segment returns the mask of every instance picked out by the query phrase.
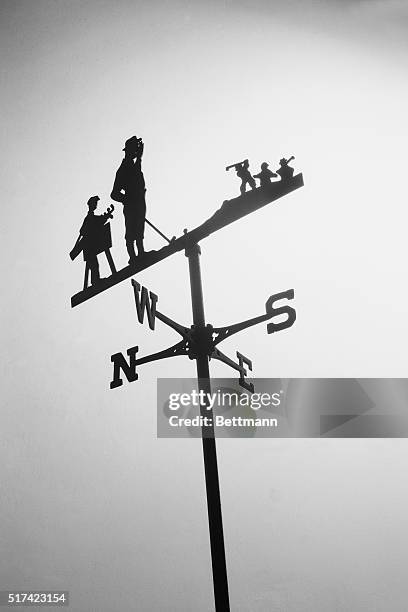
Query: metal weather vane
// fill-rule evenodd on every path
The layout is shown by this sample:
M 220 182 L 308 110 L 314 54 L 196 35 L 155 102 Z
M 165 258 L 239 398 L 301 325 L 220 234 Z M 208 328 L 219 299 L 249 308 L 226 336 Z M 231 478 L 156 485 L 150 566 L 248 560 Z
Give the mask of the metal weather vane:
M 223 202 L 222 206 L 206 221 L 191 231 L 185 230 L 181 237 L 169 239 L 146 218 L 145 185 L 141 164 L 144 148 L 143 140 L 134 136 L 125 142 L 125 156 L 116 174 L 111 197 L 117 202 L 122 202 L 126 229 L 125 238 L 129 259 L 129 265 L 117 271 L 110 253 L 111 239 L 108 220 L 112 218 L 113 204 L 104 215 L 94 215 L 98 199 L 96 195 L 88 201 L 89 212 L 81 228 L 79 237 L 69 256 L 74 260 L 82 251 L 86 265 L 83 290 L 72 296 L 70 304 L 74 307 L 181 250 L 188 257 L 193 320 L 192 326 L 181 325 L 157 310 L 158 296 L 132 279 L 138 321 L 142 324 L 146 315 L 149 327 L 154 331 L 156 319 L 173 329 L 182 339 L 164 350 L 137 359 L 138 345 L 127 349 L 126 356 L 121 352 L 112 355 L 113 373 L 109 388 L 113 389 L 123 385 L 122 375 L 130 382 L 138 380 L 137 367 L 158 360 L 179 356 L 187 356 L 196 362 L 198 385 L 201 396 L 200 412 L 203 417 L 202 437 L 212 564 L 215 606 L 217 612 L 230 611 L 217 461 L 212 409 L 207 401 L 211 391 L 209 360 L 214 359 L 222 362 L 239 373 L 239 384 L 252 393 L 254 385 L 246 380 L 248 370 L 252 370 L 252 361 L 237 351 L 235 361 L 223 353 L 218 347 L 221 342 L 242 330 L 277 317 L 279 321 L 271 321 L 266 326 L 269 334 L 291 327 L 296 319 L 296 310 L 287 303 L 294 298 L 294 290 L 290 289 L 271 295 L 266 301 L 264 314 L 232 325 L 217 327 L 206 324 L 200 266 L 200 241 L 222 228 L 303 186 L 303 174 L 294 175 L 294 169 L 289 164 L 294 157 L 280 159 L 280 166 L 275 173 L 268 169 L 268 164 L 264 162 L 259 173 L 251 176 L 248 159 L 226 167 L 227 171 L 233 167 L 241 181 L 240 196 Z M 144 251 L 144 229 L 145 221 L 169 243 L 159 251 Z M 100 279 L 97 255 L 105 252 L 111 271 L 111 277 Z M 91 286 L 87 286 L 89 271 L 91 272 Z M 139 251 L 135 256 L 134 241 Z M 261 182 L 257 188 L 255 179 Z M 281 180 L 271 181 L 279 176 Z

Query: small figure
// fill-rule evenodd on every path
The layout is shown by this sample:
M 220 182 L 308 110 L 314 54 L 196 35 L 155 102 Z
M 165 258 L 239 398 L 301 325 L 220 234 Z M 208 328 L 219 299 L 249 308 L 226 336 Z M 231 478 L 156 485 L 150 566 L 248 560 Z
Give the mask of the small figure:
M 260 180 L 260 186 L 261 188 L 266 187 L 271 184 L 271 178 L 274 178 L 278 176 L 277 174 L 268 169 L 269 164 L 267 162 L 263 162 L 261 165 L 261 172 L 256 175 L 254 175 L 254 178 L 256 178 Z
M 238 177 L 241 179 L 241 183 L 240 190 L 242 196 L 246 191 L 246 184 L 248 183 L 251 189 L 256 189 L 256 183 L 249 170 L 249 160 L 247 159 L 242 162 L 237 163 L 226 167 L 226 171 L 232 168 L 234 168 Z
M 89 209 L 81 227 L 78 238 L 70 254 L 72 261 L 83 251 L 83 256 L 86 263 L 85 269 L 84 286 L 84 291 L 88 286 L 89 270 L 91 273 L 91 284 L 95 285 L 101 281 L 98 260 L 98 254 L 105 252 L 112 274 L 116 272 L 116 270 L 110 250 L 112 244 L 111 239 L 110 226 L 107 219 L 113 218 L 112 213 L 114 209 L 113 205 L 109 206 L 106 213 L 99 215 L 95 215 L 95 211 L 100 200 L 99 196 L 92 196 L 87 203 Z
M 126 141 L 124 149 L 125 155 L 119 168 L 117 171 L 111 195 L 112 199 L 123 204 L 123 210 L 126 230 L 125 235 L 126 245 L 129 256 L 129 264 L 134 263 L 136 259 L 134 244 L 135 240 L 136 242 L 139 257 L 144 255 L 144 231 L 146 212 L 145 192 L 146 192 L 144 177 L 141 166 L 142 157 L 144 149 L 143 139 L 133 136 Z
M 280 168 L 276 171 L 280 176 L 282 181 L 290 180 L 293 176 L 294 172 L 294 169 L 288 165 L 291 160 L 296 159 L 294 158 L 296 157 L 292 156 L 288 159 L 282 158 L 279 163 L 280 163 Z

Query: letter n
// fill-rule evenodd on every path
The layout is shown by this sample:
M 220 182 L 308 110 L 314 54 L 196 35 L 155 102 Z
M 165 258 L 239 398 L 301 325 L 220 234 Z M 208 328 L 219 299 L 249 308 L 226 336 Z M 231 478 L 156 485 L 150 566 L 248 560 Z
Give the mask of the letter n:
M 111 361 L 113 364 L 113 378 L 110 384 L 110 389 L 116 388 L 122 385 L 123 381 L 120 375 L 122 370 L 129 383 L 138 380 L 138 375 L 136 372 L 136 354 L 138 351 L 138 345 L 127 350 L 127 354 L 129 358 L 129 364 L 123 354 L 119 352 L 111 356 Z
M 139 283 L 132 278 L 132 283 L 134 290 L 138 321 L 143 324 L 145 310 L 147 315 L 149 326 L 152 331 L 155 327 L 156 305 L 158 298 L 158 296 L 144 287 L 141 287 Z

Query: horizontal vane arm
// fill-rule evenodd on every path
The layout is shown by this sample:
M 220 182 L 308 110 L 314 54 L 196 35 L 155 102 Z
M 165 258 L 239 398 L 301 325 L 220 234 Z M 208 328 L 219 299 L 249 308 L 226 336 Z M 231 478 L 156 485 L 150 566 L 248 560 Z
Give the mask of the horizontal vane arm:
M 180 356 L 188 354 L 187 342 L 183 340 L 176 344 L 164 350 L 140 358 L 136 360 L 135 364 L 136 366 L 155 361 L 172 357 Z
M 239 378 L 239 382 L 240 386 L 253 393 L 254 389 L 254 384 L 244 379 L 247 374 L 247 368 L 252 369 L 252 361 L 247 358 L 243 355 L 237 351 L 238 362 L 239 363 L 235 362 L 230 358 L 224 354 L 218 349 L 214 349 L 210 357 L 211 359 L 215 359 L 220 361 L 238 371 L 240 375 Z
M 220 361 L 236 370 L 241 374 L 243 373 L 243 369 L 241 365 L 238 363 L 233 361 L 233 360 L 223 353 L 218 349 L 214 349 L 213 353 L 210 356 L 211 359 L 214 359 Z
M 171 328 L 181 335 L 186 341 L 190 337 L 191 329 L 187 327 L 181 325 L 165 315 L 156 310 L 155 317 Z
M 216 337 L 214 339 L 214 346 L 233 335 L 247 328 L 257 324 L 265 321 L 273 317 L 276 313 L 272 312 L 256 317 L 252 318 L 242 322 L 223 327 L 213 328 L 213 333 Z

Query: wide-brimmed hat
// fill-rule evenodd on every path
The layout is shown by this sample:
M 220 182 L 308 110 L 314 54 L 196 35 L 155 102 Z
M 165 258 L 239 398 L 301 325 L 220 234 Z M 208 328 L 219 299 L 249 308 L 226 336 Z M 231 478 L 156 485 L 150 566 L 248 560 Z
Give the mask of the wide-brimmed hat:
M 128 139 L 127 139 L 125 143 L 125 148 L 124 146 L 123 151 L 129 150 L 133 150 L 137 149 L 141 141 L 142 140 L 136 137 L 137 136 L 133 136 Z

